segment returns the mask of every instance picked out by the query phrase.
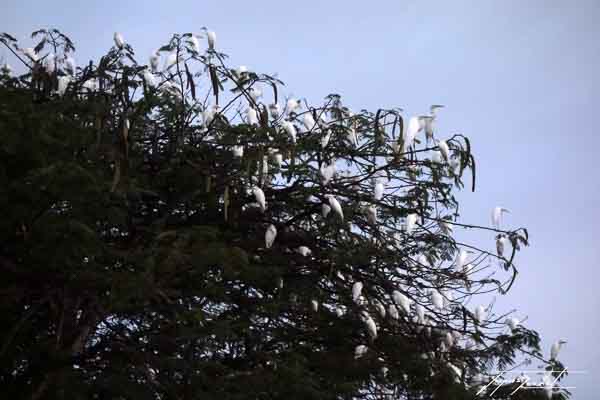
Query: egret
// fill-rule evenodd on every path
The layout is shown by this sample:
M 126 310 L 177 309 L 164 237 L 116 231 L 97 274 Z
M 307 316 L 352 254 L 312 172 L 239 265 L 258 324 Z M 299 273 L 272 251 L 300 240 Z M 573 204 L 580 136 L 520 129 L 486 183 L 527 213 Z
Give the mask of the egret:
M 462 373 L 459 368 L 454 365 L 453 364 L 448 362 L 447 364 L 451 371 L 454 373 L 455 377 L 455 381 L 456 383 L 460 383 Z
M 277 153 L 273 155 L 273 160 L 275 164 L 278 168 L 280 168 L 283 162 L 283 156 L 281 153 Z
M 327 218 L 327 216 L 330 212 L 331 211 L 331 207 L 327 204 L 322 204 L 322 214 L 323 218 Z
M 303 117 L 303 123 L 307 131 L 310 132 L 315 128 L 316 124 L 316 123 L 313 117 L 310 112 L 309 113 L 305 113 Z
M 356 282 L 353 284 L 352 291 L 352 298 L 355 303 L 358 303 L 359 298 L 360 298 L 363 287 L 363 283 L 361 282 Z
M 502 234 L 498 236 L 496 240 L 496 247 L 497 253 L 499 257 L 503 257 L 504 256 L 504 252 L 507 248 L 509 241 L 506 237 L 506 236 Z
M 427 258 L 424 254 L 419 254 L 416 260 L 418 265 L 419 266 L 424 267 L 428 267 L 430 266 L 429 262 Z
M 375 206 L 371 205 L 366 210 L 368 223 L 372 225 L 376 225 L 377 223 L 377 209 Z
M 145 69 L 142 75 L 144 81 L 148 87 L 155 87 L 156 85 L 156 81 L 153 74 L 147 69 Z
M 442 159 L 442 154 L 440 151 L 434 150 L 432 153 L 431 161 L 434 163 L 441 164 L 443 160 Z
M 76 64 L 75 60 L 71 57 L 67 57 L 64 61 L 64 68 L 66 73 L 70 75 L 75 75 L 76 71 Z
M 336 313 L 337 317 L 341 318 L 344 314 L 343 310 L 339 307 L 336 308 Z
M 434 117 L 430 116 L 422 116 L 421 119 L 421 123 L 425 132 L 426 139 L 426 143 L 429 144 L 429 142 L 433 140 L 433 133 Z
M 363 320 L 367 327 L 367 329 L 369 336 L 371 340 L 375 340 L 377 336 L 377 328 L 374 320 L 367 314 L 365 318 Z
M 59 96 L 63 96 L 64 95 L 71 80 L 71 76 L 59 76 L 58 79 L 58 85 L 57 92 Z
M 312 253 L 312 251 L 306 246 L 301 246 L 297 248 L 297 252 L 304 257 L 307 257 L 311 255 Z
M 311 300 L 311 306 L 313 311 L 316 312 L 317 312 L 319 307 L 319 303 L 315 300 L 313 300 L 315 299 Z
M 511 213 L 508 209 L 498 206 L 492 210 L 491 220 L 492 222 L 492 226 L 496 228 L 496 229 L 500 229 L 501 221 L 503 212 L 504 213 Z
M 39 58 L 37 54 L 33 48 L 26 48 L 22 49 L 22 51 L 25 55 L 31 59 L 32 61 L 37 62 Z
M 270 114 L 273 119 L 278 119 L 281 114 L 279 104 L 275 103 L 271 104 L 270 104 L 268 109 L 269 109 Z
M 388 368 L 384 366 L 382 367 L 381 368 L 381 373 L 384 379 L 385 378 L 386 378 L 389 371 L 389 368 Z
M 361 358 L 362 357 L 366 354 L 368 349 L 367 346 L 363 345 L 357 345 L 355 349 L 355 359 Z
M 244 153 L 244 147 L 240 145 L 235 145 L 233 146 L 232 147 L 232 152 L 234 157 L 237 158 L 242 158 Z
M 255 109 L 251 107 L 248 107 L 246 111 L 246 121 L 248 125 L 253 125 L 257 126 L 258 124 L 258 117 L 257 113 Z
M 405 138 L 405 142 L 407 147 L 412 146 L 417 134 L 422 128 L 421 121 L 419 117 L 414 116 L 409 119 L 408 127 L 406 131 Z
M 334 212 L 336 214 L 339 216 L 342 221 L 344 218 L 343 212 L 340 204 L 336 198 L 332 195 L 328 195 L 328 198 L 329 204 L 331 208 Z
M 202 117 L 203 121 L 202 123 L 204 128 L 208 128 L 208 127 L 211 123 L 213 120 L 216 113 L 217 109 L 218 106 L 215 105 L 210 107 L 205 108 L 203 112 L 202 113 Z M 166 82 L 165 85 L 170 83 L 171 82 Z
M 451 332 L 447 332 L 444 338 L 444 341 L 447 347 L 450 348 L 453 346 L 454 342 L 454 337 Z
M 283 277 L 282 279 L 281 277 L 277 279 L 277 286 L 279 289 L 283 289 L 284 284 Z
M 336 171 L 335 163 L 330 163 L 332 164 L 326 165 L 328 166 L 322 165 L 320 169 L 320 174 L 322 179 L 323 185 L 327 185 L 335 175 Z
M 381 303 L 377 302 L 376 306 L 375 306 L 377 311 L 379 314 L 381 318 L 385 318 L 386 314 L 386 312 L 385 308 Z
M 439 140 L 437 144 L 440 151 L 444 160 L 447 162 L 450 160 L 450 151 L 447 142 L 443 140 Z
M 214 50 L 215 45 L 216 41 L 216 33 L 213 31 L 208 31 L 207 33 L 207 37 L 208 45 L 210 50 Z
M 262 189 L 257 186 L 253 186 L 252 192 L 262 211 L 265 211 L 266 207 L 266 204 L 265 195 Z
M 321 139 L 321 147 L 322 149 L 326 148 L 329 143 L 331 136 L 331 131 L 330 129 L 326 129 L 324 134 Z
M 300 104 L 299 100 L 298 100 L 291 98 L 287 100 L 287 105 L 286 110 L 288 114 L 294 113 L 300 106 Z
M 268 250 L 272 245 L 277 235 L 277 231 L 276 227 L 272 224 L 270 224 L 266 231 L 265 236 L 265 246 Z
M 240 77 L 244 76 L 248 71 L 247 67 L 243 65 L 240 65 L 236 70 L 236 74 Z
M 415 308 L 418 319 L 418 323 L 420 324 L 424 324 L 425 320 L 425 308 L 420 304 L 416 304 Z
M 292 143 L 296 143 L 296 135 L 297 137 L 296 129 L 293 124 L 289 121 L 283 121 L 282 126 L 285 131 L 290 137 L 292 139 Z
M 458 270 L 462 270 L 465 265 L 467 261 L 468 253 L 465 249 L 461 249 L 457 257 L 455 262 L 456 264 L 455 268 Z
M 165 65 L 164 69 L 167 70 L 173 66 L 174 65 L 178 63 L 178 57 L 176 52 L 174 51 L 170 53 L 169 54 L 165 61 Z
M 550 351 L 550 360 L 556 360 L 559 352 L 563 344 L 565 344 L 568 342 L 565 340 L 561 339 L 552 344 Z
M 199 53 L 200 51 L 200 47 L 198 39 L 196 36 L 192 35 L 193 36 L 189 37 L 189 42 L 191 49 L 193 52 L 194 53 Z
M 487 312 L 486 311 L 485 307 L 482 305 L 478 305 L 480 306 L 476 307 L 474 314 L 475 319 L 478 324 L 482 324 L 480 323 L 483 322 L 486 317 Z
M 155 52 L 155 53 L 151 55 L 149 59 L 150 63 L 151 70 L 154 72 L 157 72 L 159 67 L 160 60 L 160 56 L 158 51 Z
M 443 298 L 439 292 L 440 291 L 433 291 L 433 289 L 430 293 L 430 299 L 432 303 L 432 304 L 436 309 L 441 310 L 444 308 L 444 302 Z
M 392 294 L 394 302 L 401 307 L 401 308 L 406 314 L 410 314 L 410 310 L 411 300 L 398 290 L 394 290 Z
M 44 67 L 45 69 L 48 74 L 52 74 L 55 70 L 56 66 L 56 58 L 53 53 L 51 53 L 46 56 L 46 58 L 44 62 Z
M 352 127 L 348 129 L 347 134 L 347 139 L 354 147 L 358 147 L 359 145 L 358 138 L 356 130 Z
M 395 320 L 399 319 L 399 315 L 398 310 L 395 305 L 391 304 L 390 304 L 388 308 L 388 314 L 390 317 L 391 318 Z
M 520 323 L 520 322 L 517 318 L 511 317 L 512 318 L 508 318 L 505 320 L 505 324 L 512 330 L 510 331 L 515 331 L 519 325 Z
M 116 32 L 115 32 L 113 37 L 114 41 L 115 44 L 118 49 L 122 49 L 125 45 L 125 42 L 123 37 L 120 33 Z
M 417 218 L 417 214 L 413 213 L 411 213 L 407 215 L 406 220 L 406 230 L 407 234 L 411 234 L 413 232 L 416 222 Z
M 382 199 L 384 191 L 384 187 L 383 183 L 379 182 L 377 182 L 374 187 L 374 195 L 373 195 L 375 200 L 378 201 Z

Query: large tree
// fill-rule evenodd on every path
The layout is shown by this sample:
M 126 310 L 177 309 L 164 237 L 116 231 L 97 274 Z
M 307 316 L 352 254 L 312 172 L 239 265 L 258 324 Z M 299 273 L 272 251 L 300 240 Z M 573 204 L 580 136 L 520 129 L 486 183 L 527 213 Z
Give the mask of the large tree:
M 562 367 L 559 361 L 542 358 L 538 334 L 477 300 L 486 292 L 507 293 L 517 275 L 514 254 L 529 241 L 526 229 L 505 229 L 501 208 L 494 209 L 493 226 L 475 226 L 461 222 L 455 193 L 465 185 L 475 190 L 475 162 L 468 139 L 460 134 L 445 136 L 435 129 L 437 106 L 429 114 L 405 120 L 399 108 L 351 113 L 337 94 L 328 95 L 320 106 L 281 97 L 282 82 L 272 76 L 228 66 L 212 32 L 206 32 L 207 48 L 191 33 L 175 35 L 144 64 L 119 34 L 114 45 L 99 61 L 75 67 L 73 42 L 56 29 L 34 31 L 35 48 L 21 48 L 13 37 L 4 33 L 0 39 L 22 63 L 26 73 L 14 75 L 6 65 L 0 74 L 0 231 L 0 381 L 5 398 L 56 399 L 326 399 L 375 398 L 471 399 L 493 378 L 490 371 L 512 367 L 523 355 L 556 371 Z M 503 383 L 493 398 L 545 398 L 552 389 L 514 391 L 520 383 Z M 456 232 L 467 227 L 489 237 L 490 250 L 458 241 Z

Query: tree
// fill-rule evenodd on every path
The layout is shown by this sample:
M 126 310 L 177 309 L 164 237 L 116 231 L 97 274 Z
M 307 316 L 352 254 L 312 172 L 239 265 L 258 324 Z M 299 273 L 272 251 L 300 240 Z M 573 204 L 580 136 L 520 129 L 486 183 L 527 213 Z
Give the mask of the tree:
M 72 56 L 75 44 L 56 29 L 34 31 L 35 48 L 22 49 L 11 35 L 3 34 L 0 41 L 22 61 L 28 72 L 14 77 L 6 66 L 0 79 L 0 204 L 6 215 L 1 219 L 0 282 L 0 383 L 9 398 L 138 399 L 228 399 L 473 398 L 478 391 L 496 398 L 545 398 L 549 390 L 523 390 L 510 394 L 520 383 L 506 382 L 492 396 L 492 370 L 512 367 L 523 354 L 557 371 L 561 362 L 542 358 L 538 333 L 521 325 L 509 329 L 490 304 L 472 307 L 481 294 L 493 291 L 506 295 L 516 276 L 515 253 L 528 243 L 527 229 L 475 226 L 459 222 L 459 205 L 454 195 L 466 182 L 474 191 L 476 166 L 468 138 L 458 134 L 443 140 L 434 127 L 436 106 L 429 115 L 405 120 L 399 108 L 352 113 L 337 94 L 330 94 L 320 106 L 281 97 L 282 82 L 272 76 L 228 66 L 212 32 L 206 32 L 210 46 L 202 51 L 196 34 L 176 34 L 143 64 L 121 36 L 100 60 L 76 69 Z M 466 227 L 493 236 L 491 251 L 457 241 L 452 232 Z M 555 390 L 555 399 L 569 394 Z

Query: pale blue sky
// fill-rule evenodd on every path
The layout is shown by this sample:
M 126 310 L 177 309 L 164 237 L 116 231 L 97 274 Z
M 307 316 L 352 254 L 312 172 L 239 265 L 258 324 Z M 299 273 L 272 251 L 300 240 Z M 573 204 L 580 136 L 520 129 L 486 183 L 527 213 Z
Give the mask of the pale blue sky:
M 4 0 L 0 17 L 0 29 L 23 37 L 35 28 L 54 26 L 76 40 L 80 65 L 111 47 L 113 31 L 120 31 L 141 56 L 149 53 L 175 32 L 197 31 L 205 25 L 218 32 L 218 48 L 230 55 L 233 65 L 244 64 L 255 70 L 279 74 L 290 92 L 315 102 L 331 92 L 341 93 L 352 108 L 402 107 L 410 114 L 425 113 L 434 102 L 448 106 L 440 112 L 440 130 L 449 134 L 457 132 L 470 136 L 478 162 L 478 187 L 476 193 L 463 193 L 463 219 L 474 223 L 489 224 L 490 208 L 500 204 L 514 211 L 506 219 L 507 223 L 529 227 L 532 245 L 519 256 L 520 277 L 509 297 L 498 299 L 500 306 L 519 308 L 521 316 L 529 315 L 528 325 L 540 331 L 544 339 L 544 351 L 560 336 L 569 340 L 560 357 L 570 369 L 589 371 L 587 375 L 572 375 L 567 383 L 574 386 L 574 399 L 597 399 L 595 383 L 600 382 L 600 334 L 600 292 L 598 288 L 600 251 L 597 236 L 600 223 L 600 169 L 596 154 L 600 140 L 595 128 L 595 108 L 600 87 L 600 1 L 375 1 L 318 1 L 286 2 L 264 1 L 56 1 Z

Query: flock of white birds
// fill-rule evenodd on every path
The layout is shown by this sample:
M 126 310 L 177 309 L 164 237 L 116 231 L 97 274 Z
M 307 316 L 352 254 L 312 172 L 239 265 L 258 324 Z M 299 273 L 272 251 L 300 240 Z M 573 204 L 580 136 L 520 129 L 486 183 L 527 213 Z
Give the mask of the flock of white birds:
M 444 140 L 434 140 L 434 134 L 437 112 L 443 105 L 432 105 L 429 115 L 414 116 L 410 118 L 404 134 L 404 144 L 408 150 L 413 147 L 419 134 L 423 131 L 427 144 L 434 142 L 437 147 L 432 151 L 431 161 L 439 164 L 446 163 L 452 168 L 457 169 L 458 161 L 451 157 L 451 153 L 448 143 Z M 431 323 L 422 304 L 415 303 L 399 290 L 394 290 L 391 297 L 392 302 L 387 307 L 377 301 L 375 308 L 381 318 L 399 319 L 401 314 L 408 316 L 414 311 L 413 321 L 431 331 Z M 59 75 L 57 93 L 62 96 L 76 73 L 76 63 L 72 57 L 66 57 L 59 62 L 65 74 Z M 51 53 L 43 57 L 36 53 L 33 48 L 23 48 L 22 52 L 26 59 L 34 63 L 41 62 L 48 73 L 54 73 L 59 63 L 56 56 Z M 155 74 L 160 70 L 160 55 L 158 51 L 150 56 L 148 68 L 144 69 L 141 75 L 145 83 L 152 87 L 158 86 Z M 343 222 L 344 218 L 343 208 L 337 198 L 331 194 L 326 194 L 327 203 L 322 203 L 322 215 L 325 219 L 331 212 Z M 443 294 L 436 290 L 429 290 L 429 300 L 434 310 L 440 311 L 447 307 L 451 296 L 448 292 Z M 378 324 L 367 311 L 362 310 L 359 317 L 364 324 L 370 341 L 376 340 L 378 333 Z M 456 269 L 468 273 L 474 268 L 469 261 L 470 251 L 461 249 L 455 260 Z M 501 229 L 503 215 L 511 211 L 498 205 L 491 211 L 491 226 L 497 230 Z M 298 136 L 297 127 L 289 120 L 282 120 L 280 126 L 292 143 L 296 143 Z M 319 171 L 323 184 L 327 185 L 333 178 L 336 173 L 336 165 L 332 163 L 323 165 Z M 267 208 L 266 197 L 262 189 L 258 185 L 251 188 L 251 192 L 259 208 L 264 212 Z M 351 293 L 352 301 L 359 305 L 365 303 L 362 294 L 364 286 L 361 281 L 353 282 Z M 316 121 L 310 113 L 304 113 L 301 122 L 307 132 L 318 130 L 322 121 Z M 502 258 L 511 241 L 503 232 L 496 237 L 496 249 L 498 256 Z M 266 230 L 264 238 L 265 248 L 270 249 L 276 241 L 278 232 L 274 224 L 270 224 Z M 259 125 L 259 116 L 255 107 L 249 105 L 245 111 L 244 120 L 248 125 Z M 483 324 L 488 316 L 488 308 L 480 304 L 472 312 L 476 324 Z M 204 110 L 201 114 L 204 126 L 208 126 L 219 111 L 218 106 L 211 106 Z M 375 180 L 372 197 L 375 201 L 379 201 L 384 197 L 386 188 L 384 182 Z M 405 223 L 405 232 L 410 235 L 417 227 L 418 214 L 412 213 L 407 215 Z M 453 347 L 461 335 L 454 331 L 447 332 L 441 345 L 446 348 Z M 288 114 L 293 114 L 301 108 L 300 101 L 290 98 L 287 102 L 285 110 Z M 372 205 L 365 209 L 368 222 L 374 226 L 377 222 L 377 208 Z M 163 70 L 167 70 L 179 62 L 176 52 L 171 52 L 166 58 Z M 115 33 L 113 39 L 117 50 L 123 50 L 128 45 L 121 33 Z M 559 340 L 551 345 L 550 360 L 556 360 L 561 346 L 567 341 Z M 166 93 L 181 96 L 177 85 L 171 85 L 167 82 L 162 82 L 162 90 Z M 517 330 L 522 321 L 510 316 L 504 322 L 511 332 Z M 217 36 L 213 31 L 206 31 L 208 50 L 215 50 Z M 366 355 L 370 348 L 365 344 L 356 345 L 354 354 L 357 359 Z M 278 118 L 283 112 L 278 104 L 272 104 L 267 107 L 272 117 Z M 326 129 L 320 140 L 321 148 L 326 148 L 331 140 L 331 132 Z M 188 39 L 192 49 L 198 53 L 200 52 L 199 34 Z M 357 130 L 350 129 L 347 140 L 355 146 L 359 144 Z M 440 228 L 445 235 L 452 234 L 452 224 L 446 221 L 440 221 Z M 98 82 L 93 78 L 84 83 L 83 87 L 91 91 L 98 90 Z M 232 146 L 233 156 L 239 158 L 244 156 L 244 147 L 240 145 Z M 301 246 L 295 251 L 303 257 L 310 257 L 312 253 L 310 248 Z M 258 89 L 251 88 L 249 95 L 256 103 L 263 93 Z M 281 166 L 284 156 L 277 152 L 272 156 L 276 165 Z M 6 62 L 0 70 L 4 75 L 12 74 L 12 68 Z M 239 77 L 248 73 L 247 67 L 241 65 L 236 71 Z M 319 302 L 313 298 L 311 308 L 314 313 L 319 312 Z M 422 265 L 427 265 L 429 261 L 421 254 L 417 261 Z M 337 316 L 341 317 L 345 314 L 343 309 L 339 307 L 335 311 Z M 450 363 L 449 367 L 460 377 L 460 370 Z M 382 372 L 385 376 L 388 371 L 385 367 Z M 284 284 L 280 279 L 280 288 Z

